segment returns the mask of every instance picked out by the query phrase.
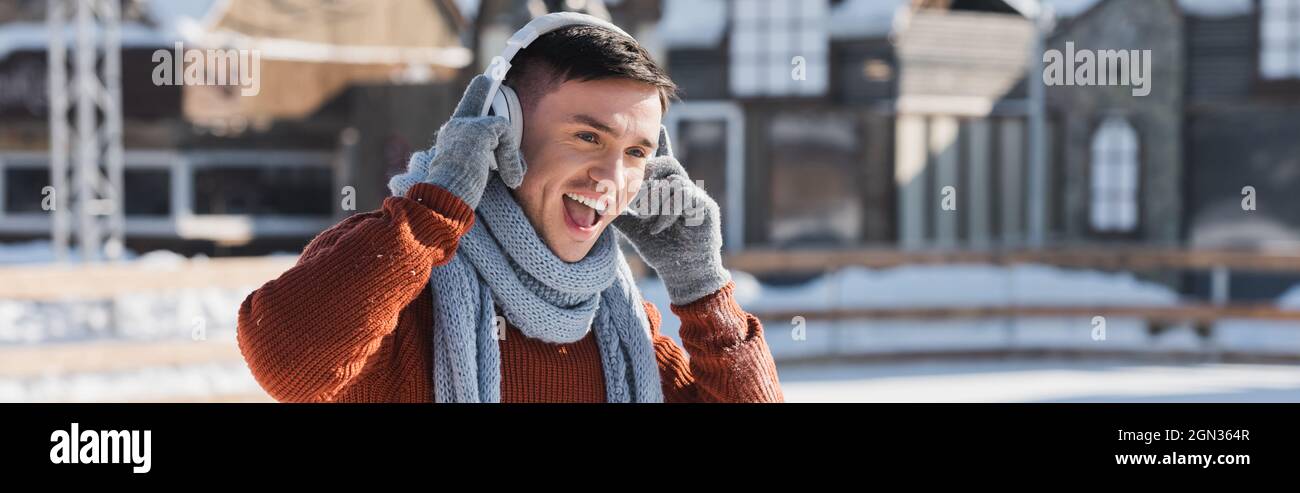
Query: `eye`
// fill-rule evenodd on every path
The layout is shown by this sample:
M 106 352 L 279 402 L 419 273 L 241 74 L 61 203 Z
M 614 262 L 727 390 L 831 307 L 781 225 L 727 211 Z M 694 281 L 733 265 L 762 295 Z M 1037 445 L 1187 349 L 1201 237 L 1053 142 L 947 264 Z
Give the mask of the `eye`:
M 629 150 L 629 154 L 633 156 L 638 158 L 642 158 L 646 157 L 646 152 L 639 148 L 636 148 Z
M 580 132 L 575 135 L 580 139 L 592 143 L 597 143 L 597 136 L 590 132 Z

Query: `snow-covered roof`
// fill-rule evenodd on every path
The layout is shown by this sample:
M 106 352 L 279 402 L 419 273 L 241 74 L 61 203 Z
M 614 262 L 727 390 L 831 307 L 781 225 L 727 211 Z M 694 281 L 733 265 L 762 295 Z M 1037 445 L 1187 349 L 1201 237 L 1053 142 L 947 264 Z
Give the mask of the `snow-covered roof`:
M 669 48 L 716 48 L 726 35 L 728 17 L 726 0 L 665 0 L 663 4 L 663 14 L 658 26 L 659 34 Z M 911 0 L 847 0 L 831 8 L 828 23 L 828 30 L 832 39 L 849 38 L 882 37 L 891 31 L 898 8 L 907 8 Z
M 1003 0 L 1003 2 L 1027 18 L 1036 18 L 1040 14 L 1041 4 L 1039 0 Z
M 144 3 L 146 14 L 153 25 L 127 20 L 121 24 L 121 47 L 126 48 L 146 48 L 170 46 L 176 41 L 185 40 L 184 31 L 200 24 L 206 15 L 225 0 L 195 0 L 183 2 L 176 1 L 152 0 Z M 45 50 L 50 42 L 45 21 L 23 21 L 0 24 L 0 61 L 16 51 Z M 64 33 L 65 42 L 71 47 L 76 39 L 75 26 L 70 22 Z
M 828 25 L 831 39 L 885 37 L 893 28 L 895 19 L 900 10 L 909 8 L 910 0 L 847 0 L 832 8 Z
M 1179 0 L 1179 6 L 1185 13 L 1203 17 L 1218 17 L 1250 14 L 1253 10 L 1253 0 Z
M 726 0 L 665 0 L 661 19 L 658 25 L 659 34 L 665 45 L 670 48 L 710 48 L 717 47 L 725 35 L 727 19 Z
M 1042 0 L 1042 4 L 1050 6 L 1053 13 L 1059 17 L 1074 17 L 1086 11 L 1100 0 Z
M 219 28 L 218 23 L 231 5 L 232 0 L 195 0 L 189 1 L 151 0 L 143 3 L 146 15 L 150 22 L 126 21 L 121 24 L 121 47 L 126 48 L 147 48 L 170 47 L 177 41 L 212 46 L 233 46 L 260 50 L 262 59 L 350 63 L 425 63 L 458 67 L 468 64 L 470 57 L 468 50 L 459 46 L 390 46 L 334 44 L 295 39 L 259 38 Z M 0 24 L 0 61 L 17 51 L 46 49 L 50 43 L 45 21 L 25 21 Z M 70 47 L 76 40 L 75 26 L 69 25 L 63 35 Z
M 149 17 L 158 24 L 161 31 L 175 38 L 183 38 L 182 33 L 187 29 L 193 29 L 190 26 L 211 22 L 217 14 L 224 10 L 228 2 L 224 0 L 201 0 L 181 1 L 149 0 L 144 4 Z
M 830 20 L 830 31 L 832 39 L 882 37 L 891 32 L 900 11 L 910 8 L 911 0 L 845 0 L 833 8 Z M 1218 17 L 1248 14 L 1253 10 L 1253 0 L 1177 0 L 1178 5 L 1185 14 L 1203 17 Z M 1035 17 L 1043 6 L 1049 6 L 1057 17 L 1073 17 L 1083 13 L 1103 0 L 1005 0 L 1007 4 L 1028 17 Z
M 1178 0 L 1177 2 L 1182 11 L 1186 14 L 1203 17 L 1218 17 L 1248 14 L 1253 10 L 1253 0 Z M 1103 0 L 1040 0 L 1045 4 L 1050 5 L 1057 17 L 1071 17 L 1081 14 Z
M 42 22 L 13 22 L 0 25 L 0 60 L 4 60 L 12 53 L 18 51 L 43 51 L 49 47 L 50 41 L 46 24 Z M 175 40 L 157 29 L 137 23 L 122 23 L 121 30 L 121 47 L 126 48 L 144 48 L 168 46 Z M 69 25 L 64 32 L 64 39 L 67 46 L 73 46 L 76 42 L 76 27 Z

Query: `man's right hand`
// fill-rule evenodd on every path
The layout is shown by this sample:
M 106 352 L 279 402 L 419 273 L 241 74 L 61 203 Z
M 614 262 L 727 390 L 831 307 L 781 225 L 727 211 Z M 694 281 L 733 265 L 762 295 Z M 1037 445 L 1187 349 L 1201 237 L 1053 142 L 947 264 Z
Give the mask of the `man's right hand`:
M 507 186 L 514 188 L 521 184 L 526 168 L 519 154 L 518 143 L 511 137 L 509 121 L 499 116 L 478 116 L 492 82 L 488 76 L 480 74 L 471 81 L 451 118 L 440 128 L 433 148 L 412 155 L 406 172 L 393 177 L 388 184 L 394 196 L 403 196 L 414 183 L 423 182 L 437 185 L 453 193 L 472 207 L 477 206 L 485 189 L 491 169 L 496 169 Z

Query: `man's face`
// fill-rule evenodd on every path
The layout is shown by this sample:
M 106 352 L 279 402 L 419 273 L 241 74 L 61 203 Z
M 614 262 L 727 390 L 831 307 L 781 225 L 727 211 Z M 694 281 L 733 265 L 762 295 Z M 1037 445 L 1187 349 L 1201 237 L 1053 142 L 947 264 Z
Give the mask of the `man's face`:
M 576 262 L 585 257 L 601 233 L 632 198 L 644 177 L 646 162 L 656 151 L 662 112 L 658 89 L 651 85 L 623 79 L 608 79 L 592 81 L 567 81 L 541 96 L 524 114 L 524 132 L 521 150 L 528 167 L 521 186 L 514 190 L 514 195 L 532 224 L 553 253 L 566 262 Z

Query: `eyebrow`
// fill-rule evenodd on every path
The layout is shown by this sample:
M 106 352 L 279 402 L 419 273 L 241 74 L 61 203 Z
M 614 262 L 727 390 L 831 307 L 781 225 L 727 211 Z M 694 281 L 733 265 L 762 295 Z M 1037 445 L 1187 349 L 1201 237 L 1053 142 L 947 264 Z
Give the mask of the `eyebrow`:
M 596 118 L 586 114 L 575 114 L 570 116 L 570 121 L 587 125 L 592 127 L 602 132 L 617 136 L 621 134 L 616 131 L 609 125 Z M 637 144 L 653 149 L 658 147 L 649 140 L 644 138 Z

